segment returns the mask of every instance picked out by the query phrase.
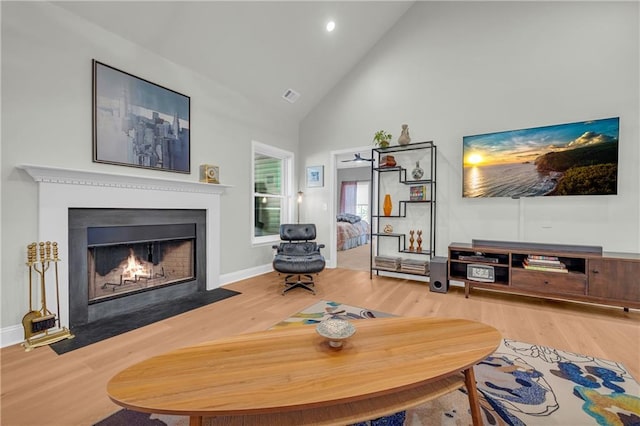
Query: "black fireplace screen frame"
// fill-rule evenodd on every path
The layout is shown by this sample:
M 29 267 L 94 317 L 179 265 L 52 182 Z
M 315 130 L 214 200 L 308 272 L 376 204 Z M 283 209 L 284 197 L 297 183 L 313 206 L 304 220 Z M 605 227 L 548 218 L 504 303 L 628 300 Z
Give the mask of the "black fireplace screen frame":
M 172 226 L 167 226 L 167 224 L 157 225 L 114 226 L 89 227 L 87 230 L 87 247 L 93 247 L 106 245 L 123 244 L 127 243 L 131 244 L 158 241 L 185 239 L 196 239 L 196 226 L 193 222 L 184 224 L 169 224 Z
M 117 209 L 69 208 L 69 305 L 70 327 L 82 325 L 106 318 L 132 312 L 151 305 L 191 295 L 197 292 L 206 291 L 206 210 L 182 209 Z M 195 251 L 194 279 L 156 288 L 152 291 L 133 292 L 123 297 L 117 297 L 96 303 L 89 303 L 88 274 L 88 251 L 90 247 L 105 246 L 117 243 L 134 243 L 150 241 L 166 240 L 194 239 Z

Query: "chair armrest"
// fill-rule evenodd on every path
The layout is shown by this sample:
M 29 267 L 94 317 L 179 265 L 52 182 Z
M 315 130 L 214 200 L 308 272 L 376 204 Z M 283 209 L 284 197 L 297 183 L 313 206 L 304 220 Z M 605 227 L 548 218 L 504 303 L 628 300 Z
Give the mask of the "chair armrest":
M 318 244 L 317 247 L 319 249 L 325 248 L 325 244 Z

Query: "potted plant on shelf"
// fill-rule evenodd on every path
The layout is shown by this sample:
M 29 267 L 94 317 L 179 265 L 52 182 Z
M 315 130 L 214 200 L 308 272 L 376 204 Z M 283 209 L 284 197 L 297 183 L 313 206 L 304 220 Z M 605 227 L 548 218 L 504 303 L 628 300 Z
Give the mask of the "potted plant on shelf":
M 378 145 L 382 148 L 385 148 L 389 146 L 390 141 L 392 137 L 392 135 L 383 130 L 378 130 L 374 135 L 373 142 L 374 140 L 374 145 Z

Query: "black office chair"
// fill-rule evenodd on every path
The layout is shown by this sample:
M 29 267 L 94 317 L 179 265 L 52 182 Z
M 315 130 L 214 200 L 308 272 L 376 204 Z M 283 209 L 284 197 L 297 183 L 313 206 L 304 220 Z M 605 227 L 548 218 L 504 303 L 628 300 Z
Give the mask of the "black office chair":
M 280 239 L 284 241 L 279 244 L 272 247 L 277 250 L 273 262 L 273 268 L 280 273 L 286 274 L 282 295 L 295 288 L 301 287 L 315 294 L 314 283 L 312 275 L 321 272 L 325 267 L 325 259 L 319 250 L 326 245 L 317 243 L 313 241 L 316 237 L 316 228 L 314 224 L 282 224 L 280 227 Z

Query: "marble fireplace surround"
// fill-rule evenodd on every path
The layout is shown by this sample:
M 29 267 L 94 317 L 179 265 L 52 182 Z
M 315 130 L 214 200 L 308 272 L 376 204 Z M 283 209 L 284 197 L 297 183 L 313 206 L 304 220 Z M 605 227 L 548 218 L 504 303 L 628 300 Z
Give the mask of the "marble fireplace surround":
M 206 290 L 220 287 L 220 216 L 221 196 L 230 186 L 164 178 L 149 177 L 32 165 L 18 166 L 27 172 L 38 185 L 38 241 L 54 241 L 59 243 L 59 256 L 61 260 L 58 265 L 59 277 L 60 305 L 59 317 L 63 326 L 69 326 L 69 272 L 68 268 L 69 250 L 69 233 L 68 212 L 69 208 L 122 208 L 169 209 L 198 209 L 206 211 L 206 241 L 207 259 Z M 49 285 L 47 289 L 47 301 L 56 300 L 55 286 Z M 49 309 L 55 312 L 55 304 L 49 303 Z

